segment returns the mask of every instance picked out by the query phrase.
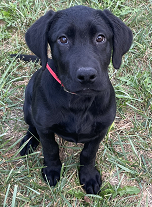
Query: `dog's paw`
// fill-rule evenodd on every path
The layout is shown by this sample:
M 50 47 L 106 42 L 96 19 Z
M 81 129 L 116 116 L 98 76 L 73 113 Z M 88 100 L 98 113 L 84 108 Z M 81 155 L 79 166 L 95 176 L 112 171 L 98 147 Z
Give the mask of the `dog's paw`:
M 100 174 L 95 167 L 85 166 L 81 166 L 83 167 L 80 167 L 79 175 L 80 181 L 80 183 L 88 195 L 89 194 L 96 194 L 100 191 L 100 187 L 102 183 L 101 179 L 101 175 Z
M 20 155 L 23 156 L 29 154 L 33 152 L 33 150 L 35 150 L 39 144 L 39 140 L 38 140 L 34 137 L 32 137 L 29 141 L 23 148 L 20 152 Z M 22 147 L 22 145 L 28 140 L 29 136 L 27 139 L 27 136 L 26 135 L 22 140 L 20 144 L 20 147 Z
M 60 179 L 60 176 L 61 166 L 57 166 L 59 167 L 50 167 L 52 168 L 47 167 L 43 168 L 42 171 L 42 175 L 45 181 L 49 183 L 50 186 L 55 186 Z

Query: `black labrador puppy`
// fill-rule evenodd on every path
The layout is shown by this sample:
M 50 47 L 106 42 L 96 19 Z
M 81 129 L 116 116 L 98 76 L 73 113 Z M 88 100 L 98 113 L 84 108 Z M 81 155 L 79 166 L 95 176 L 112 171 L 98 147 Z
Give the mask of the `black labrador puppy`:
M 26 41 L 29 48 L 36 56 L 31 56 L 25 57 L 25 60 L 38 58 L 41 60 L 42 68 L 35 72 L 28 84 L 25 94 L 24 113 L 25 120 L 29 127 L 26 135 L 21 142 L 20 146 L 29 139 L 28 143 L 21 151 L 21 156 L 30 153 L 30 148 L 35 149 L 38 145 L 40 140 L 43 149 L 44 159 L 44 166 L 42 173 L 45 180 L 48 180 L 50 186 L 55 186 L 60 177 L 61 163 L 59 156 L 59 147 L 55 140 L 55 133 L 67 141 L 78 143 L 84 143 L 84 147 L 80 155 L 80 167 L 79 174 L 80 182 L 87 193 L 97 194 L 100 189 L 101 183 L 101 177 L 95 166 L 95 160 L 97 151 L 100 143 L 106 134 L 109 127 L 113 122 L 115 117 L 116 111 L 115 95 L 114 90 L 108 76 L 108 67 L 112 54 L 112 61 L 114 68 L 118 69 L 121 65 L 122 57 L 130 48 L 132 41 L 132 32 L 122 21 L 107 10 L 102 11 L 83 6 L 77 6 L 55 12 L 51 10 L 35 22 L 28 30 L 26 34 Z M 49 43 L 52 54 L 52 59 L 48 59 L 47 54 L 47 47 Z

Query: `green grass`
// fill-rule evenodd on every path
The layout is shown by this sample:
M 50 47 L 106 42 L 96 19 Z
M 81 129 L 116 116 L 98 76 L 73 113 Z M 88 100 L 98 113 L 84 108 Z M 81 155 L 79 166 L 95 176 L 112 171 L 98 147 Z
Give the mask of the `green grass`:
M 17 0 L 15 1 L 3 0 L 0 4 L 0 98 L 0 198 L 0 202 L 3 207 L 12 206 L 70 206 L 80 206 L 107 207 L 112 206 L 116 207 L 129 206 L 147 207 L 152 206 L 152 55 L 152 1 L 136 0 L 128 1 L 122 0 L 118 1 L 114 0 L 82 0 L 64 1 L 66 0 L 50 1 Z M 24 122 L 22 109 L 24 98 L 24 90 L 31 76 L 40 66 L 36 64 L 13 60 L 9 56 L 9 54 L 16 53 L 31 54 L 25 43 L 24 34 L 31 24 L 48 10 L 52 9 L 56 11 L 77 4 L 83 4 L 98 9 L 108 8 L 119 17 L 132 29 L 134 37 L 133 45 L 128 53 L 124 55 L 121 68 L 116 72 L 110 64 L 109 68 L 109 75 L 116 91 L 117 103 L 117 115 L 115 121 L 108 134 L 100 145 L 97 155 L 96 163 L 98 169 L 102 175 L 103 182 L 100 195 L 86 195 L 80 185 L 78 177 L 79 155 L 82 148 L 82 144 L 75 145 L 67 142 L 63 143 L 57 138 L 60 145 L 60 155 L 63 164 L 61 174 L 61 179 L 55 187 L 49 187 L 43 180 L 41 173 L 41 169 L 43 166 L 43 158 L 41 145 L 37 150 L 27 157 L 20 157 L 19 152 L 19 143 L 25 134 L 27 127 Z

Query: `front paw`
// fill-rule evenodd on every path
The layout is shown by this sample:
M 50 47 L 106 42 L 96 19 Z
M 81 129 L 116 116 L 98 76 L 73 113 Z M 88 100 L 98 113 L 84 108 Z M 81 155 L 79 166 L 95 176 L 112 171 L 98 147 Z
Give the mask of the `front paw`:
M 79 175 L 80 183 L 88 195 L 89 194 L 96 194 L 100 191 L 100 187 L 102 183 L 101 179 L 101 175 L 100 174 L 95 167 L 91 166 L 81 166 L 80 168 Z
M 46 167 L 42 169 L 42 175 L 45 181 L 49 183 L 50 186 L 55 186 L 60 179 L 60 176 L 61 166 L 56 166 L 54 167 Z

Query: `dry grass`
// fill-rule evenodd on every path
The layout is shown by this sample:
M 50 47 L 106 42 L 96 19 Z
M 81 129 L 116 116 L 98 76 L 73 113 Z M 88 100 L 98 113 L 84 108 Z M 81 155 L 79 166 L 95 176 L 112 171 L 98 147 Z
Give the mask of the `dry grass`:
M 83 145 L 81 144 L 76 145 L 72 143 L 64 142 L 56 136 L 56 139 L 60 146 L 60 156 L 63 164 L 63 171 L 60 182 L 54 188 L 50 188 L 43 180 L 41 176 L 41 168 L 43 165 L 43 158 L 41 146 L 32 154 L 28 157 L 21 158 L 18 153 L 19 142 L 25 134 L 27 127 L 23 119 L 22 109 L 24 98 L 24 91 L 29 79 L 35 70 L 39 68 L 38 64 L 18 62 L 9 58 L 9 54 L 19 52 L 24 54 L 29 52 L 24 40 L 24 34 L 27 28 L 41 15 L 49 8 L 56 10 L 66 7 L 74 3 L 57 1 L 55 3 L 46 1 L 39 1 L 35 2 L 31 0 L 28 1 L 20 0 L 10 3 L 6 0 L 0 4 L 0 10 L 3 14 L 0 19 L 1 32 L 0 35 L 0 43 L 1 51 L 0 58 L 1 62 L 0 69 L 0 118 L 1 122 L 0 127 L 0 174 L 1 178 L 0 183 L 0 203 L 4 206 L 92 206 L 102 206 L 106 207 L 113 206 L 131 206 L 152 207 L 152 201 L 152 117 L 152 87 L 151 64 L 151 43 L 152 27 L 151 12 L 152 6 L 150 1 L 109 1 L 105 1 L 101 3 L 95 3 L 95 1 L 84 1 L 84 3 L 93 7 L 102 9 L 108 7 L 117 15 L 121 17 L 131 28 L 134 34 L 134 42 L 130 52 L 124 56 L 121 69 L 116 74 L 110 64 L 109 73 L 116 91 L 117 101 L 117 116 L 114 124 L 110 131 L 101 144 L 97 154 L 96 165 L 102 175 L 103 182 L 100 195 L 93 197 L 85 194 L 80 185 L 78 177 L 79 159 L 79 155 Z M 136 195 L 136 188 L 132 194 L 127 192 L 127 186 L 139 188 L 140 192 Z

